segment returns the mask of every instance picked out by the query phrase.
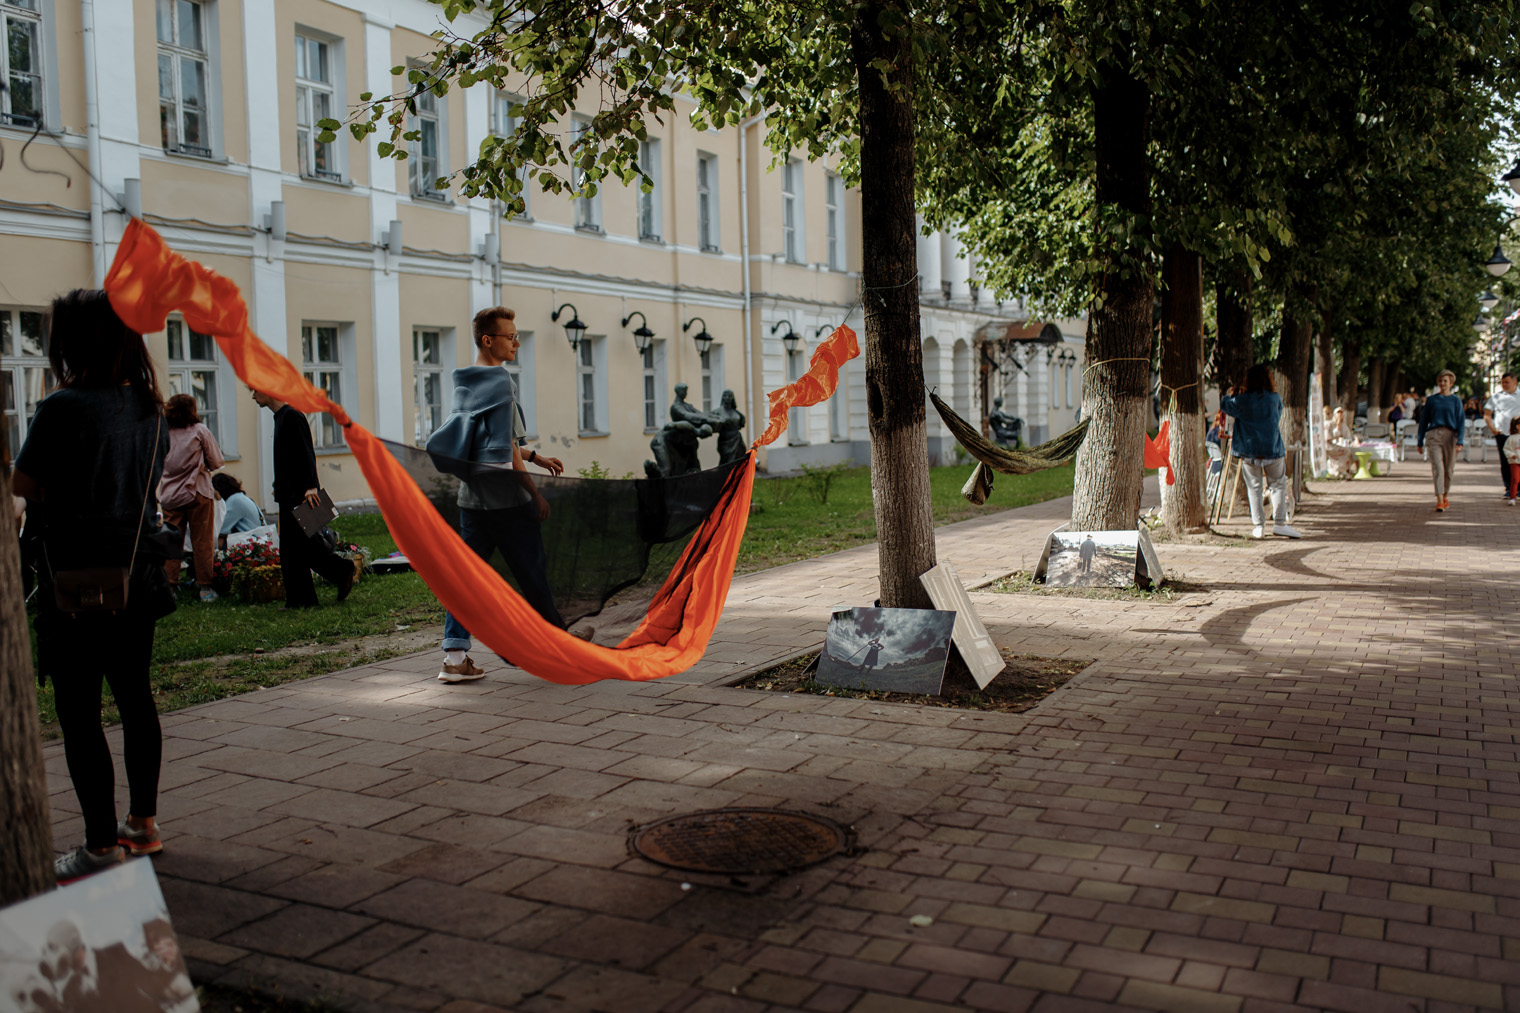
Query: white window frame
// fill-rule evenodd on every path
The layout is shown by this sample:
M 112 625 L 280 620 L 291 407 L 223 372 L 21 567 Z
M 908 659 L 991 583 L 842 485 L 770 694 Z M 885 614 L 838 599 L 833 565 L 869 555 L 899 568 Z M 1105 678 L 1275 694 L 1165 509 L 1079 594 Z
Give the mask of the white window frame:
M 435 149 L 429 173 L 427 161 L 421 153 L 423 135 L 408 142 L 409 190 L 412 198 L 446 203 L 451 201 L 448 191 L 436 189 L 434 185 L 437 179 L 448 175 L 447 153 L 448 149 L 447 119 L 448 97 L 440 98 L 425 88 L 414 100 L 417 109 L 416 113 L 408 113 L 409 131 L 421 131 L 425 137 L 427 125 L 431 124 Z
M 196 386 L 195 378 L 198 374 L 205 378 L 204 387 L 211 392 L 215 402 L 211 404 L 196 396 L 198 415 L 222 447 L 235 447 L 235 438 L 230 439 L 225 424 L 229 416 L 235 415 L 235 411 L 228 411 L 227 385 L 223 383 L 220 357 L 213 337 L 193 330 L 176 314 L 165 323 L 167 396 L 180 393 L 195 394 Z M 209 356 L 196 357 L 193 353 L 196 338 L 203 339 L 209 349 Z
M 697 155 L 697 204 L 698 246 L 701 252 L 721 253 L 720 233 L 720 212 L 718 170 L 718 160 L 715 155 L 699 151 Z
M 213 78 L 212 40 L 216 23 L 211 4 L 202 0 L 156 0 L 156 61 L 161 121 L 161 142 L 166 152 L 213 159 L 216 149 L 213 115 L 216 105 Z M 183 88 L 184 66 L 187 62 L 201 65 L 202 75 L 201 144 L 188 144 L 183 137 L 186 107 Z M 183 44 L 182 14 L 187 7 L 193 7 L 200 14 L 201 50 Z M 169 96 L 164 94 L 162 75 L 165 59 L 172 67 Z M 169 15 L 170 38 L 166 40 L 159 37 L 164 11 Z M 173 110 L 172 126 L 164 126 L 163 119 L 166 106 Z
M 450 390 L 446 384 L 454 358 L 453 328 L 418 325 L 412 328 L 412 341 L 414 440 L 421 447 L 447 416 L 450 405 Z M 429 397 L 426 382 L 430 379 L 436 379 L 436 401 Z M 431 338 L 431 357 L 423 356 Z
M 659 138 L 648 138 L 640 142 L 639 166 L 652 182 L 652 190 L 647 193 L 643 192 L 641 179 L 637 196 L 638 222 L 638 239 L 656 244 L 662 242 L 663 225 L 661 192 L 662 178 L 660 156 L 661 146 Z
M 299 174 L 306 178 L 340 183 L 345 179 L 341 138 L 326 143 L 316 140 L 321 131 L 316 122 L 324 118 L 342 118 L 339 114 L 343 108 L 340 88 L 342 61 L 341 41 L 322 34 L 298 27 L 295 34 L 295 53 L 297 108 L 296 123 Z M 313 46 L 320 48 L 325 56 L 325 79 L 311 75 L 310 50 Z M 323 154 L 327 165 L 325 169 L 317 167 L 317 154 Z M 326 111 L 321 110 L 320 98 L 326 98 Z
M 47 353 L 49 321 L 47 309 L 42 307 L 0 307 L 0 358 L 0 424 L 6 427 L 9 440 L 9 453 L 13 459 L 19 453 L 38 403 L 49 391 L 53 383 Z M 39 342 L 36 353 L 26 351 L 21 343 L 22 314 L 37 314 Z M 27 377 L 36 381 L 35 398 L 28 398 Z
M 1073 407 L 1072 392 L 1072 378 L 1074 370 L 1074 363 L 1068 363 L 1065 369 L 1064 383 L 1065 397 L 1065 406 L 1068 410 Z
M 827 243 L 827 265 L 830 270 L 841 271 L 845 269 L 845 236 L 843 212 L 843 182 L 840 176 L 831 172 L 825 176 L 825 192 Z
M 497 136 L 509 139 L 516 131 L 521 121 L 520 117 L 512 114 L 511 106 L 522 106 L 524 100 L 520 95 L 504 92 L 497 92 L 496 97 L 495 131 Z M 519 171 L 519 178 L 522 184 L 520 194 L 523 204 L 523 212 L 516 217 L 520 220 L 533 221 L 532 206 L 528 185 L 530 181 L 528 165 L 524 165 Z
M 782 253 L 788 263 L 805 263 L 805 235 L 802 211 L 803 200 L 802 189 L 802 164 L 800 159 L 793 158 L 786 161 L 782 168 Z
M 577 359 L 575 375 L 578 434 L 583 437 L 609 436 L 605 352 L 606 340 L 604 335 L 584 335 L 576 352 Z
M 352 326 L 332 321 L 302 321 L 301 328 L 302 373 L 306 380 L 327 393 L 329 399 L 347 408 L 344 402 L 345 390 L 352 391 L 356 388 L 353 376 L 351 338 Z M 314 448 L 318 451 L 348 449 L 342 428 L 327 412 L 308 414 L 308 422 L 311 426 Z M 320 329 L 332 329 L 332 345 L 327 351 L 320 348 Z M 330 357 L 320 357 L 323 351 L 333 352 Z
M 1054 409 L 1059 407 L 1059 400 L 1057 394 L 1056 377 L 1057 367 L 1053 361 L 1049 364 L 1048 371 L 1049 397 L 1049 406 Z
M 849 440 L 849 427 L 847 393 L 848 382 L 846 364 L 840 364 L 838 382 L 834 393 L 829 399 L 829 416 L 830 436 L 831 442 L 843 442 Z
M 573 199 L 575 207 L 575 227 L 580 230 L 598 233 L 604 232 L 602 214 L 600 186 L 598 186 L 596 194 L 588 197 L 577 197 Z M 573 140 L 578 139 L 580 135 L 590 130 L 592 120 L 588 117 L 576 115 L 572 117 Z M 581 187 L 585 174 L 578 164 L 572 167 L 572 186 L 577 190 Z
M 662 340 L 651 341 L 649 350 L 641 355 L 642 377 L 643 431 L 647 434 L 658 433 L 663 426 L 664 420 L 661 408 L 662 394 L 665 388 L 666 342 Z
M 46 52 L 51 51 L 46 45 L 49 34 L 45 27 L 44 6 L 48 0 L 0 0 L 0 82 L 8 86 L 0 95 L 0 123 L 25 128 L 48 123 L 49 102 Z M 30 35 L 31 67 L 19 70 L 11 65 L 10 40 L 13 24 L 23 25 Z M 31 79 L 32 112 L 18 114 L 14 112 L 13 99 L 17 79 Z
M 721 351 L 718 346 L 712 345 L 707 351 L 699 352 L 700 376 L 700 402 L 702 411 L 709 412 L 713 410 L 714 395 L 713 390 L 713 356 L 716 351 L 721 357 Z
M 529 438 L 535 437 L 537 432 L 536 421 L 534 352 L 533 331 L 518 331 L 519 346 L 514 361 L 506 363 L 505 367 L 514 380 L 518 393 L 519 403 L 522 408 L 525 434 Z
M 807 408 L 790 408 L 787 435 L 789 445 L 808 445 L 809 440 Z M 810 350 L 803 345 L 793 352 L 782 351 L 786 361 L 786 373 L 788 383 L 794 382 L 802 377 L 806 371 Z

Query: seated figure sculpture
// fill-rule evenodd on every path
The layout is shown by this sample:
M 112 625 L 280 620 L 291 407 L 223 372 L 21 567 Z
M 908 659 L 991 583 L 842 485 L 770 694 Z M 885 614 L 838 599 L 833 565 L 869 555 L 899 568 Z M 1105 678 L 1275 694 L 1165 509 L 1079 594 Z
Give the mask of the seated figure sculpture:
M 645 474 L 650 478 L 665 478 L 679 476 L 702 470 L 697 454 L 700 439 L 713 435 L 713 428 L 704 422 L 700 427 L 685 421 L 668 422 L 649 442 L 655 458 L 644 462 Z
M 993 403 L 993 410 L 989 415 L 989 423 L 995 442 L 1002 446 L 1017 449 L 1021 446 L 1020 436 L 1024 420 L 1002 410 L 1003 397 L 995 397 Z
M 745 423 L 745 416 L 737 409 L 736 398 L 733 390 L 723 390 L 719 409 L 712 413 L 716 421 L 717 445 L 720 466 L 743 458 L 746 452 L 743 430 Z

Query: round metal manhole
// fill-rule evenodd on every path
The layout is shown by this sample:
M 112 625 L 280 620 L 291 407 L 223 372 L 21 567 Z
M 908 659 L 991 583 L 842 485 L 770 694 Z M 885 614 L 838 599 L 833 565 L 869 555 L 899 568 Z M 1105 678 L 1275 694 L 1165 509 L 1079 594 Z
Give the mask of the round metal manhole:
M 630 833 L 630 848 L 635 854 L 658 864 L 687 871 L 739 875 L 778 873 L 801 869 L 854 848 L 854 831 L 826 819 L 794 811 L 753 807 L 739 807 L 688 813 L 636 827 Z

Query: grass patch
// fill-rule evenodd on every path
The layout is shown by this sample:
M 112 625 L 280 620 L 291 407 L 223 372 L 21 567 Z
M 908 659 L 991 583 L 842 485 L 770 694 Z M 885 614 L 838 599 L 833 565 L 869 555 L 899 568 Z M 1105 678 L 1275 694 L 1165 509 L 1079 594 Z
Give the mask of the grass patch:
M 940 696 L 854 689 L 826 685 L 813 679 L 818 652 L 812 652 L 750 676 L 735 685 L 740 688 L 874 701 L 906 703 L 945 708 L 1016 713 L 1029 710 L 1091 664 L 1091 660 L 1040 657 L 999 649 L 1007 667 L 984 689 L 977 689 L 968 674 L 957 680 L 948 673 Z
M 877 541 L 868 467 L 845 469 L 831 482 L 825 503 L 809 492 L 817 485 L 806 475 L 757 479 L 755 486 L 752 511 L 736 567 L 736 574 L 749 573 Z M 970 472 L 970 465 L 930 468 L 931 494 L 935 526 L 1071 495 L 1074 471 L 1071 465 L 1020 476 L 997 475 L 994 491 L 986 505 L 972 505 L 959 492 Z
M 979 590 L 1009 594 L 1026 594 L 1094 599 L 1175 603 L 1180 595 L 1207 591 L 1205 586 L 1178 579 L 1165 578 L 1159 587 L 1142 588 L 1135 584 L 1124 587 L 1052 587 L 1034 582 L 1032 571 L 1019 571 L 993 581 Z

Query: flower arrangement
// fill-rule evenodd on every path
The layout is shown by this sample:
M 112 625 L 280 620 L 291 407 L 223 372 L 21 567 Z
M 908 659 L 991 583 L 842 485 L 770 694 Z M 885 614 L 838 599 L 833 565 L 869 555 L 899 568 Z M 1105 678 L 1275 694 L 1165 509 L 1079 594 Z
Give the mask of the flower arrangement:
M 372 552 L 369 548 L 358 544 L 340 540 L 333 551 L 354 561 L 359 572 L 366 572 L 371 570 Z
M 277 601 L 284 597 L 283 579 L 280 565 L 272 564 L 245 566 L 238 568 L 231 577 L 230 590 L 245 602 L 257 603 Z
M 215 554 L 213 569 L 213 588 L 220 594 L 240 593 L 240 576 L 252 570 L 265 571 L 265 582 L 270 567 L 277 583 L 279 579 L 280 558 L 278 548 L 272 541 L 253 540 L 241 543 L 230 549 L 220 550 Z

